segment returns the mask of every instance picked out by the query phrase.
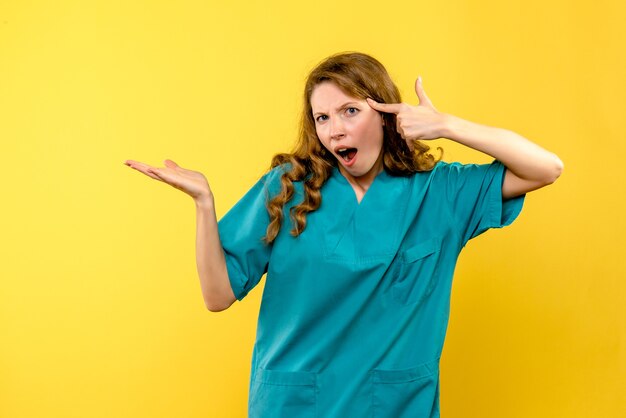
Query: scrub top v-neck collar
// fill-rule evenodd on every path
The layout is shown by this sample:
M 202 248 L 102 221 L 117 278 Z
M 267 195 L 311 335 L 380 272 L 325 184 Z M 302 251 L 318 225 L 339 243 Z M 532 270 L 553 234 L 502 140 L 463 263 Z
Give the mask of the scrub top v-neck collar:
M 387 177 L 388 175 L 384 168 L 375 176 L 367 190 L 362 197 L 360 203 L 357 198 L 356 193 L 352 185 L 348 180 L 341 172 L 338 166 L 333 166 L 332 176 L 336 177 L 339 182 L 344 184 L 348 186 L 352 194 L 354 203 L 358 208 L 362 205 L 365 198 L 370 192 L 373 187 L 375 187 L 375 184 L 380 183 L 382 177 Z
M 324 216 L 322 239 L 326 259 L 344 263 L 361 264 L 386 260 L 395 253 L 398 243 L 398 230 L 400 223 L 397 219 L 404 213 L 408 199 L 404 187 L 408 182 L 408 178 L 397 178 L 390 175 L 383 169 L 374 179 L 359 204 L 353 188 L 347 179 L 340 172 L 338 167 L 334 166 L 326 193 L 322 200 Z

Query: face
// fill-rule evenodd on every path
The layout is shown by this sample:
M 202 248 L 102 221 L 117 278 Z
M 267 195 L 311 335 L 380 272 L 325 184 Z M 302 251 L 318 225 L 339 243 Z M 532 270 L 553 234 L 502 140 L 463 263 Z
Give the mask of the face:
M 345 94 L 334 82 L 325 81 L 315 86 L 310 99 L 317 135 L 324 147 L 334 155 L 339 161 L 339 169 L 346 177 L 350 176 L 355 179 L 372 180 L 382 170 L 383 130 L 383 123 L 381 115 L 364 100 L 354 98 Z M 345 159 L 339 151 L 347 147 L 350 151 Z

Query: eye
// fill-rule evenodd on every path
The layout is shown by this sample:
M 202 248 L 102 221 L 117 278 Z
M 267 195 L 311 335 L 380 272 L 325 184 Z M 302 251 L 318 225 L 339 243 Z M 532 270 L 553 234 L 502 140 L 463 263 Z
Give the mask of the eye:
M 352 115 L 356 114 L 357 112 L 358 114 L 359 109 L 352 107 L 348 107 L 346 111 Z
M 317 117 L 316 120 L 317 122 L 321 122 L 322 121 L 326 119 L 320 119 L 323 118 L 327 118 L 327 115 L 321 115 Z

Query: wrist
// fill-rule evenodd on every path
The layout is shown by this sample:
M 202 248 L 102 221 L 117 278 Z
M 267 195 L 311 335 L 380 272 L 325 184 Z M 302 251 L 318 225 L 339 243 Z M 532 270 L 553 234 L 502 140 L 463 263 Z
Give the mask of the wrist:
M 455 140 L 456 134 L 458 130 L 461 119 L 451 114 L 444 114 L 442 125 L 440 131 L 441 134 L 440 137 L 452 140 Z
M 209 195 L 203 195 L 194 199 L 194 203 L 197 209 L 214 209 L 214 201 L 213 197 L 210 193 Z

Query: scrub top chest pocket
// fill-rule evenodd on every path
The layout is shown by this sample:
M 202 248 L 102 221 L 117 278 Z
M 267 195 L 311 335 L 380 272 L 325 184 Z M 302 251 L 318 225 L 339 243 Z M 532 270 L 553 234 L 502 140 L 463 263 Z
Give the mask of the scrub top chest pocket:
M 419 303 L 431 293 L 437 281 L 438 266 L 441 253 L 442 237 L 432 237 L 421 242 L 407 246 L 399 251 L 397 260 L 398 266 L 397 270 L 391 290 L 392 298 L 397 302 L 403 305 L 410 305 Z

